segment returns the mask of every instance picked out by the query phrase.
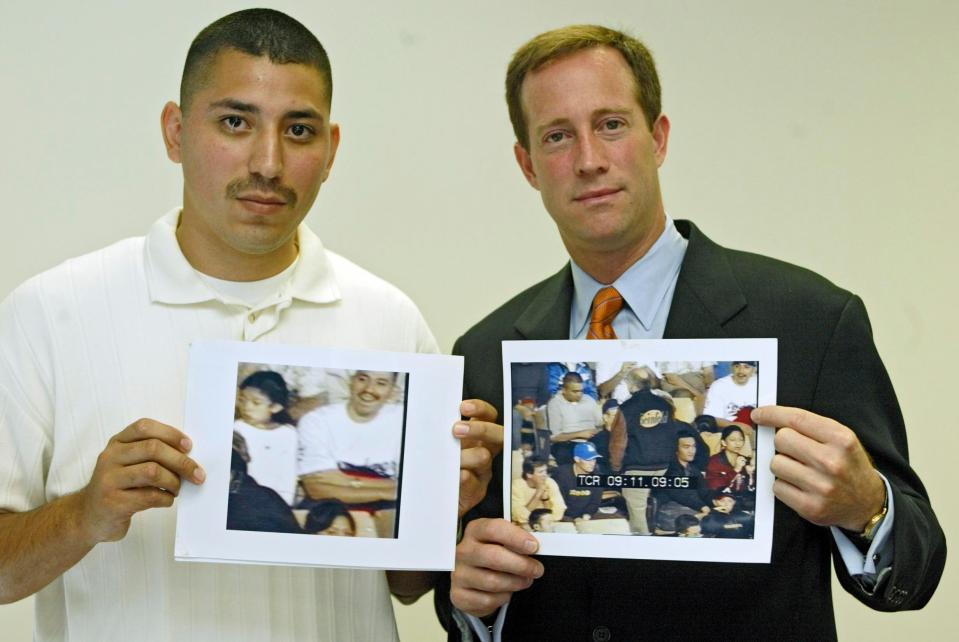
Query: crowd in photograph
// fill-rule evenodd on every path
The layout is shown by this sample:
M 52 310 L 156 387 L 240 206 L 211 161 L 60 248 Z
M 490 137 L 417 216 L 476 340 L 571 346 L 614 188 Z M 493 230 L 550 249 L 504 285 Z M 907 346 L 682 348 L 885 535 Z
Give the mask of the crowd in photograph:
M 758 365 L 757 361 L 679 362 L 514 363 L 511 369 L 513 400 L 511 431 L 513 458 L 510 511 L 513 522 L 534 532 L 620 533 L 685 537 L 752 538 L 754 526 L 756 477 L 755 462 L 755 426 L 749 414 L 756 405 Z
M 394 537 L 403 431 L 402 393 L 406 376 L 392 372 L 330 370 L 241 364 L 236 400 L 227 519 L 227 529 L 360 537 Z

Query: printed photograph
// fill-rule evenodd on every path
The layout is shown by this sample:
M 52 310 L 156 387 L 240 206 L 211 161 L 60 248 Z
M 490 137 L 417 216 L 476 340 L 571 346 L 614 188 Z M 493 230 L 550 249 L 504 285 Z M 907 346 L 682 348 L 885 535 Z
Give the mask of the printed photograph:
M 771 548 L 774 499 L 769 465 L 773 452 L 773 429 L 756 425 L 750 416 L 754 408 L 776 403 L 777 343 L 772 339 L 685 339 L 681 340 L 579 341 L 510 341 L 503 344 L 505 426 L 504 517 L 537 537 L 542 555 L 768 563 Z
M 727 361 L 654 361 L 544 362 L 511 364 L 512 411 L 511 415 L 512 471 L 510 509 L 512 522 L 532 532 L 607 534 L 689 538 L 753 538 L 756 494 L 756 427 L 749 415 L 758 404 L 759 363 L 752 360 Z
M 346 537 L 393 538 L 397 536 L 405 427 L 408 373 L 311 367 L 243 362 L 238 365 L 226 527 L 230 530 L 271 532 Z

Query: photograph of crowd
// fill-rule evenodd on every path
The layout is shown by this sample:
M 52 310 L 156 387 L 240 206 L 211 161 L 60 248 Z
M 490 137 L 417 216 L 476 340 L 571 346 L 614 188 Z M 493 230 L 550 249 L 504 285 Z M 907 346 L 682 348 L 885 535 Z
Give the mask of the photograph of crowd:
M 749 539 L 754 538 L 756 503 L 756 427 L 749 414 L 758 404 L 759 361 L 599 361 L 511 363 L 510 474 L 510 516 L 513 522 L 532 532 L 640 535 L 658 537 Z
M 245 363 L 238 364 L 226 529 L 234 530 L 355 537 L 397 538 L 407 395 L 408 373 Z

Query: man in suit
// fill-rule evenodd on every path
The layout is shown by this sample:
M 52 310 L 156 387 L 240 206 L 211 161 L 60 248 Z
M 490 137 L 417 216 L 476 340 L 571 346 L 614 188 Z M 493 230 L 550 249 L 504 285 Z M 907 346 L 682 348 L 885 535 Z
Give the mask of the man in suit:
M 865 310 L 858 297 L 801 268 L 715 245 L 690 221 L 673 221 L 664 210 L 657 173 L 667 153 L 670 124 L 660 105 L 660 87 L 653 60 L 643 44 L 612 29 L 578 25 L 540 34 L 516 52 L 507 72 L 507 100 L 516 138 L 515 157 L 527 181 L 540 192 L 572 260 L 557 273 L 507 302 L 460 338 L 453 351 L 466 356 L 467 421 L 454 426 L 455 434 L 496 434 L 493 410 L 476 398 L 498 405 L 502 401 L 501 341 L 530 339 L 777 337 L 779 344 L 778 406 L 755 409 L 753 421 L 778 427 L 771 470 L 777 499 L 771 563 L 742 565 L 556 557 L 535 559 L 536 538 L 502 519 L 499 458 L 485 500 L 468 515 L 451 580 L 451 613 L 438 594 L 438 606 L 453 638 L 502 634 L 503 639 L 632 639 L 636 637 L 832 639 L 836 636 L 830 593 L 830 552 L 844 589 L 877 610 L 921 609 L 935 590 L 945 562 L 945 541 L 921 482 L 908 464 L 904 423 L 891 384 L 875 348 Z M 736 609 L 711 610 L 708 618 L 675 619 L 676 603 L 707 605 L 732 590 L 742 599 Z

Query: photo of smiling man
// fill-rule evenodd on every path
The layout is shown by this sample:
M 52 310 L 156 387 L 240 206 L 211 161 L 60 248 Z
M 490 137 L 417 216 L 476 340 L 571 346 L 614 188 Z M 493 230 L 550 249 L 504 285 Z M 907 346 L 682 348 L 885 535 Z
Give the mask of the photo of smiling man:
M 400 479 L 405 413 L 404 394 L 406 387 L 406 373 L 357 370 L 344 373 L 348 386 L 348 397 L 346 401 L 321 406 L 303 416 L 299 423 L 299 471 L 301 483 L 306 494 L 303 507 L 313 502 L 335 499 L 341 501 L 353 512 L 360 511 L 368 513 L 374 520 L 377 537 L 396 538 L 398 488 Z

